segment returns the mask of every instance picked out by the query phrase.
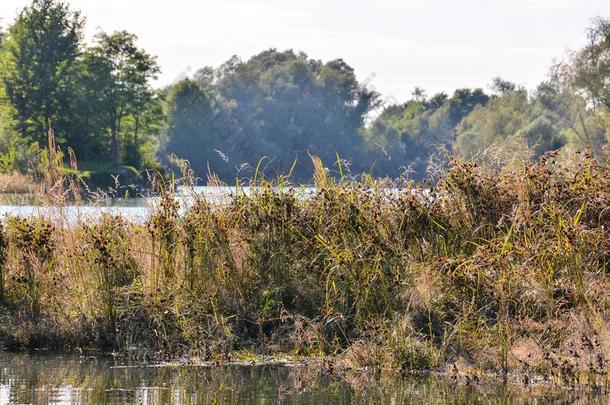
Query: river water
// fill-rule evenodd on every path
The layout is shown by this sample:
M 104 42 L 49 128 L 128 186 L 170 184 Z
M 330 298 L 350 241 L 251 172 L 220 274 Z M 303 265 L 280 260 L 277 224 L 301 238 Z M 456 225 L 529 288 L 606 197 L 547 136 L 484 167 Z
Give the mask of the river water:
M 512 386 L 499 383 L 469 384 L 454 381 L 450 378 L 426 377 L 376 377 L 368 372 L 354 372 L 348 375 L 331 375 L 307 367 L 268 365 L 254 366 L 233 365 L 219 366 L 134 365 L 103 357 L 40 354 L 11 354 L 0 352 L 0 404 L 262 404 L 291 403 L 320 404 L 349 404 L 353 403 L 390 404 L 419 403 L 459 404 L 482 403 L 486 404 L 531 403 L 609 403 L 610 396 L 586 389 L 570 390 L 540 386 L 536 387 Z
M 0 218 L 7 215 L 16 216 L 36 216 L 41 215 L 51 218 L 56 217 L 71 220 L 85 219 L 98 217 L 103 213 L 123 216 L 124 218 L 138 222 L 143 222 L 150 214 L 158 201 L 158 198 L 150 197 L 122 198 L 108 199 L 85 203 L 77 206 L 73 205 L 68 205 L 60 207 L 50 206 L 43 206 L 33 203 L 29 196 L 0 195 Z M 204 198 L 210 203 L 220 205 L 229 203 L 236 193 L 250 194 L 250 187 L 243 187 L 238 190 L 234 187 L 206 187 L 181 188 L 175 193 L 175 197 L 181 204 L 182 208 L 188 207 L 196 198 Z M 315 192 L 315 188 L 307 187 L 300 187 L 292 190 L 296 195 L 305 198 Z
M 137 222 L 144 222 L 154 209 L 160 199 L 153 197 L 120 198 L 100 200 L 95 202 L 90 202 L 78 205 L 52 206 L 44 206 L 33 203 L 33 199 L 27 196 L 4 195 L 0 194 L 0 218 L 7 216 L 43 216 L 51 219 L 55 217 L 64 220 L 74 221 L 99 217 L 104 213 L 115 215 L 120 215 L 127 219 Z M 211 204 L 221 205 L 230 203 L 236 194 L 250 194 L 253 190 L 249 187 L 241 187 L 238 191 L 235 187 L 211 186 L 183 188 L 178 189 L 174 196 L 180 203 L 182 211 L 191 205 L 196 198 L 203 198 Z M 299 186 L 288 190 L 298 198 L 307 199 L 316 192 L 316 187 Z M 394 195 L 405 192 L 416 193 L 422 197 L 426 198 L 430 195 L 428 190 L 421 190 L 417 191 L 397 188 L 389 188 L 382 191 Z

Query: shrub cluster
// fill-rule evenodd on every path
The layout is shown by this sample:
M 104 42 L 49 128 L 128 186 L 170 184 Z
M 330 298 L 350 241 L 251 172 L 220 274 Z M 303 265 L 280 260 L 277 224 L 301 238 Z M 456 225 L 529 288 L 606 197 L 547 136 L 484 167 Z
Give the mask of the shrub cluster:
M 551 158 L 504 173 L 490 171 L 471 162 L 455 161 L 434 187 L 392 188 L 382 181 L 334 181 L 318 174 L 316 193 L 304 199 L 297 190 L 262 180 L 246 194 L 240 188 L 227 205 L 212 204 L 200 196 L 182 212 L 177 200 L 166 192 L 145 225 L 106 215 L 61 227 L 44 218 L 6 218 L 0 232 L 3 319 L 0 325 L 0 338 L 8 345 L 23 347 L 36 345 L 85 347 L 134 353 L 157 358 L 185 355 L 204 360 L 245 348 L 266 352 L 288 352 L 300 355 L 337 355 L 347 367 L 367 366 L 408 370 L 438 369 L 449 364 L 466 364 L 503 373 L 514 370 L 596 382 L 606 377 L 610 355 L 610 169 L 584 156 L 575 165 L 559 164 Z

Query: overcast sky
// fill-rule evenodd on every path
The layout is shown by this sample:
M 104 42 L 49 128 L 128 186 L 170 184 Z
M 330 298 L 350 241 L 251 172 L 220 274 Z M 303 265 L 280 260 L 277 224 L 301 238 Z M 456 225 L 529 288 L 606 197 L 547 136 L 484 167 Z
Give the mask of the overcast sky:
M 139 35 L 141 47 L 157 56 L 163 71 L 157 85 L 169 84 L 185 74 L 207 65 L 217 66 L 234 54 L 247 58 L 260 51 L 269 48 L 304 50 L 310 57 L 325 61 L 341 57 L 354 67 L 361 81 L 366 81 L 387 98 L 394 97 L 398 102 L 407 99 L 415 86 L 423 87 L 430 94 L 439 91 L 451 92 L 458 87 L 487 87 L 493 77 L 500 76 L 531 88 L 544 78 L 553 59 L 563 56 L 566 49 L 581 46 L 585 40 L 585 30 L 593 16 L 610 17 L 610 0 L 317 0 L 301 1 L 279 0 L 71 0 L 71 4 L 87 17 L 87 38 L 91 39 L 98 27 L 107 31 L 125 29 Z M 3 27 L 11 22 L 19 10 L 28 4 L 29 0 L 0 0 L 0 15 Z

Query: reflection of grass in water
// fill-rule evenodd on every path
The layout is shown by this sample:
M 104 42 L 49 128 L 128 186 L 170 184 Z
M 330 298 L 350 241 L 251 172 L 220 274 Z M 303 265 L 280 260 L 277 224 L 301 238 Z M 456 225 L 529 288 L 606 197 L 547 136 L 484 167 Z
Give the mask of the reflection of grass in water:
M 524 376 L 539 374 L 568 383 L 606 384 L 610 342 L 607 319 L 610 242 L 607 229 L 610 219 L 610 169 L 584 157 L 574 165 L 557 164 L 550 160 L 502 173 L 489 171 L 469 162 L 454 162 L 431 192 L 388 193 L 388 182 L 363 177 L 360 181 L 332 180 L 317 161 L 316 194 L 302 200 L 283 178 L 271 182 L 260 178 L 247 195 L 239 187 L 229 205 L 215 205 L 193 192 L 194 205 L 180 215 L 172 185 L 154 177 L 160 202 L 145 225 L 110 216 L 70 223 L 38 217 L 5 221 L 7 259 L 4 270 L 6 320 L 0 327 L 0 334 L 9 346 L 93 347 L 151 358 L 180 355 L 199 360 L 227 360 L 233 350 L 247 348 L 260 354 L 284 352 L 302 356 L 335 355 L 324 367 L 331 373 L 360 367 L 401 370 L 454 370 L 459 374 L 477 375 L 480 369 L 506 375 L 507 371 L 519 371 Z M 49 174 L 45 190 L 61 195 L 44 197 L 50 204 L 63 204 L 78 193 L 75 183 Z
M 514 384 L 454 382 L 451 377 L 420 376 L 380 377 L 370 372 L 350 372 L 342 376 L 330 375 L 314 368 L 270 366 L 262 367 L 201 367 L 197 366 L 163 367 L 114 366 L 113 360 L 106 359 L 48 356 L 0 355 L 0 359 L 6 371 L 0 378 L 0 385 L 9 386 L 11 399 L 18 403 L 46 403 L 57 399 L 58 392 L 69 393 L 71 401 L 83 403 L 106 403 L 112 401 L 124 403 L 141 403 L 145 394 L 147 404 L 162 404 L 177 401 L 186 404 L 215 403 L 259 403 L 264 400 L 272 402 L 333 403 L 469 403 L 480 401 L 504 402 L 542 400 L 568 403 L 607 400 L 602 394 L 587 390 L 565 390 L 558 386 L 545 386 L 525 388 Z

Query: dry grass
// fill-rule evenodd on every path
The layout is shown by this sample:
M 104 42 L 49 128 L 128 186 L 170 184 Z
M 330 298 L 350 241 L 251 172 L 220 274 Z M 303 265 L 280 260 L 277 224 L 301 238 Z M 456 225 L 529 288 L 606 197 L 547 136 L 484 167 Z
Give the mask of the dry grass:
M 550 157 L 539 163 L 500 172 L 483 168 L 473 163 L 456 161 L 441 175 L 438 185 L 428 192 L 419 188 L 396 193 L 389 190 L 385 181 L 334 181 L 318 170 L 316 194 L 304 200 L 281 179 L 274 182 L 259 179 L 250 195 L 238 194 L 230 205 L 214 205 L 201 198 L 182 216 L 169 186 L 159 185 L 161 203 L 144 226 L 111 216 L 67 226 L 54 225 L 44 218 L 7 218 L 0 234 L 4 292 L 0 337 L 10 346 L 92 347 L 151 357 L 190 356 L 201 360 L 222 357 L 234 350 L 248 348 L 263 352 L 280 351 L 303 355 L 339 355 L 335 366 L 409 370 L 443 369 L 449 364 L 467 364 L 502 374 L 514 371 L 543 375 L 569 383 L 607 384 L 607 370 L 610 357 L 610 235 L 610 168 L 583 156 L 574 164 L 561 164 Z
M 21 173 L 15 171 L 11 173 L 0 173 L 0 194 L 32 194 L 35 190 L 35 184 L 33 180 L 28 176 Z

